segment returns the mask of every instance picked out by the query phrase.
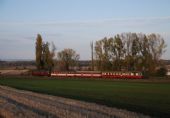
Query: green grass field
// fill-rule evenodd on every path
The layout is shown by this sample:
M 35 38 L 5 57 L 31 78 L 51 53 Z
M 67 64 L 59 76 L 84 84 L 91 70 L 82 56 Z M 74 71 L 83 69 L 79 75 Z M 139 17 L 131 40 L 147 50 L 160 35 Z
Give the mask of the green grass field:
M 170 82 L 161 82 L 157 81 L 155 82 L 145 81 L 139 80 L 141 81 L 121 80 L 98 80 L 84 79 L 86 80 L 78 79 L 43 79 L 37 78 L 29 79 L 25 79 L 14 77 L 10 77 L 6 78 L 2 78 L 0 79 L 0 83 L 1 85 L 5 85 L 13 87 L 20 89 L 29 90 L 42 93 L 71 98 L 102 104 L 109 106 L 126 109 L 132 111 L 139 112 L 148 115 L 160 117 L 170 117 Z

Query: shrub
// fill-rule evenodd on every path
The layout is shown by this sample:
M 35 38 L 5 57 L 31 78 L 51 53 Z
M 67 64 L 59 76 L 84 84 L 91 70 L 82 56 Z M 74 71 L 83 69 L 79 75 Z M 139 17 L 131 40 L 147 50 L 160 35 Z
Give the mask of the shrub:
M 167 72 L 167 69 L 164 67 L 160 67 L 162 68 L 157 69 L 156 74 L 158 77 L 162 77 L 166 76 Z

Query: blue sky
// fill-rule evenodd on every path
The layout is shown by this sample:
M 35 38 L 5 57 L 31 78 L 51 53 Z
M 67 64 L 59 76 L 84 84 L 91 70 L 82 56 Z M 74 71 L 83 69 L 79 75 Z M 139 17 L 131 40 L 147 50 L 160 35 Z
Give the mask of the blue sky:
M 166 52 L 163 56 L 164 59 L 170 59 L 170 46 L 169 48 L 170 42 L 170 0 L 0 0 L 0 59 L 34 59 L 35 45 L 36 34 L 40 33 L 45 41 L 54 42 L 57 48 L 57 52 L 65 48 L 72 48 L 76 50 L 80 55 L 81 59 L 90 59 L 90 42 L 102 39 L 104 36 L 109 37 L 113 36 L 118 33 L 127 32 L 140 32 L 149 34 L 150 33 L 157 33 L 161 34 L 164 38 L 168 46 Z

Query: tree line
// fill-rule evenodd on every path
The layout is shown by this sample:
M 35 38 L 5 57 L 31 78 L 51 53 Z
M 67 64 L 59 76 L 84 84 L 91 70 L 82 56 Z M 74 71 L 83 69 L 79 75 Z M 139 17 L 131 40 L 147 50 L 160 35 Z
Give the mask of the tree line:
M 105 71 L 112 71 L 110 70 L 118 71 L 122 70 L 131 71 L 142 71 L 154 73 L 156 69 L 156 67 L 160 66 L 160 59 L 162 55 L 165 51 L 166 45 L 164 40 L 159 34 L 155 34 L 153 33 L 148 35 L 141 33 L 123 33 L 121 34 L 117 34 L 116 36 L 108 38 L 106 37 L 100 40 L 95 42 L 95 59 L 96 63 L 95 63 L 98 70 Z
M 141 33 L 122 33 L 109 38 L 106 37 L 102 39 L 97 41 L 96 41 L 93 46 L 93 42 L 90 43 L 92 59 L 91 57 L 91 70 L 108 71 L 141 71 L 154 73 L 157 67 L 160 66 L 160 59 L 163 53 L 165 52 L 166 46 L 164 39 L 158 34 L 154 34 L 154 33 L 148 35 Z M 36 40 L 36 63 L 37 69 L 43 69 L 51 71 L 54 67 L 56 64 L 59 68 L 57 69 L 65 71 L 69 71 L 70 66 L 76 66 L 78 60 L 79 60 L 80 56 L 81 55 L 77 54 L 75 50 L 68 48 L 64 49 L 56 54 L 56 48 L 53 42 L 50 46 L 50 42 L 43 42 L 42 38 L 40 34 L 38 34 Z M 50 51 L 50 47 L 51 45 L 51 49 Z
M 51 42 L 51 51 L 50 48 L 50 43 L 48 42 L 43 42 L 43 40 L 40 34 L 38 34 L 36 40 L 36 44 L 35 48 L 36 52 L 35 51 L 36 59 L 36 66 L 38 70 L 48 70 L 51 74 L 51 72 L 57 64 L 59 70 L 68 71 L 69 71 L 69 67 L 72 66 L 76 65 L 76 64 L 79 59 L 79 54 L 75 53 L 77 52 L 72 49 L 68 48 L 67 48 L 57 53 L 57 55 L 56 54 L 56 47 L 53 42 L 52 44 Z M 57 58 L 55 57 L 57 56 Z

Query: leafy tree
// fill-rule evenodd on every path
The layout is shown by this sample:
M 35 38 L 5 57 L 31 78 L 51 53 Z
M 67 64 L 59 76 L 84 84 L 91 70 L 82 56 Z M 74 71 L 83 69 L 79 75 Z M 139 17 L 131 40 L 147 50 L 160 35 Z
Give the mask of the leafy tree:
M 96 65 L 98 69 L 98 70 L 102 70 L 103 66 L 102 68 L 103 63 L 102 65 L 103 56 L 102 43 L 101 39 L 100 41 L 96 41 L 95 48 L 96 61 Z
M 38 34 L 36 40 L 36 63 L 37 69 L 42 69 L 43 64 L 42 57 L 42 49 L 43 51 L 42 44 L 43 46 L 42 38 L 40 34 Z
M 156 75 L 160 77 L 162 77 L 166 76 L 167 72 L 167 71 L 166 67 L 162 67 L 156 70 Z
M 152 59 L 150 60 L 152 60 L 151 64 L 153 65 L 151 67 L 153 68 L 150 68 L 150 70 L 155 71 L 156 67 L 159 63 L 160 58 L 161 56 L 165 51 L 166 46 L 164 41 L 162 37 L 160 35 L 156 34 L 155 34 L 151 33 L 153 34 L 148 35 L 149 47 L 149 52 Z
M 51 52 L 49 48 L 50 44 L 47 42 L 45 43 L 43 42 L 40 34 L 37 35 L 36 44 L 36 61 L 37 69 L 39 69 L 48 70 L 51 74 L 51 72 L 53 68 L 55 63 L 55 58 L 54 60 L 55 55 L 55 51 L 56 49 L 54 43 L 52 43 L 52 48 Z
M 65 49 L 59 52 L 58 53 L 58 60 L 60 63 L 61 64 L 60 67 L 61 69 L 63 66 L 63 70 L 69 71 L 71 66 L 72 66 L 76 65 L 77 61 L 78 61 L 80 56 L 76 53 L 77 52 L 72 49 L 68 49 L 70 48 L 66 49 Z
M 122 63 L 122 59 L 124 54 L 124 46 L 122 40 L 118 34 L 117 36 L 115 36 L 113 40 L 114 40 L 114 45 L 113 43 L 114 51 L 113 52 L 115 56 L 115 61 L 114 59 L 115 63 L 114 65 L 116 66 L 116 70 L 121 70 Z
M 131 49 L 132 47 L 131 51 L 132 55 L 131 53 L 132 58 L 130 59 L 132 59 L 131 64 L 131 70 L 137 70 L 138 60 L 140 56 L 139 57 L 140 53 L 140 48 L 141 50 L 140 45 L 139 39 L 136 33 L 134 33 L 132 34 L 133 38 L 132 42 L 132 46 Z
M 96 65 L 99 71 L 100 69 L 101 71 L 104 70 L 104 71 L 106 70 L 110 70 L 112 66 L 111 59 L 111 43 L 113 42 L 112 39 L 107 39 L 106 37 L 101 40 L 99 41 L 96 41 L 95 49 L 96 55 Z
M 54 48 L 51 52 L 49 48 L 49 43 L 47 42 L 43 44 L 43 53 L 42 51 L 43 57 L 43 67 L 45 70 L 49 70 L 49 72 L 51 72 L 53 67 L 54 67 L 54 59 L 55 53 L 53 52 L 55 52 Z
M 95 49 L 96 65 L 99 71 L 100 70 L 122 70 L 122 68 L 128 70 L 139 71 L 143 71 L 146 73 L 154 73 L 156 68 L 160 65 L 159 61 L 162 55 L 165 51 L 166 45 L 164 39 L 158 34 L 152 34 L 148 35 L 140 33 L 124 33 L 116 35 L 113 39 L 112 37 L 108 39 L 105 36 L 105 38 L 95 42 Z

